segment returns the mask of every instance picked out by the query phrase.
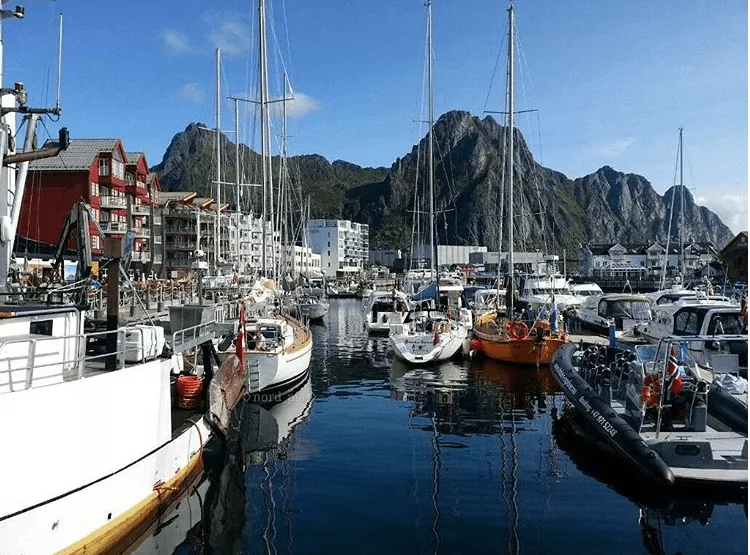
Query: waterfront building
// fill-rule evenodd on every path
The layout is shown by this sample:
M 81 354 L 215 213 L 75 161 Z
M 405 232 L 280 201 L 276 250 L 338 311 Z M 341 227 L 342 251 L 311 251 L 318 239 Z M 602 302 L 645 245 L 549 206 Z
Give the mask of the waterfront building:
M 310 247 L 314 253 L 319 254 L 321 258 L 321 270 L 325 275 L 343 277 L 355 275 L 363 271 L 368 260 L 369 250 L 369 226 L 347 220 L 324 220 L 309 220 L 307 226 Z
M 583 277 L 595 279 L 620 278 L 656 278 L 660 276 L 666 259 L 667 276 L 675 276 L 682 272 L 685 277 L 696 275 L 715 259 L 717 253 L 712 243 L 694 241 L 690 239 L 684 245 L 683 253 L 681 256 L 678 241 L 670 242 L 668 256 L 666 252 L 666 244 L 657 242 L 651 244 L 593 243 L 579 246 L 579 259 L 580 272 Z M 684 262 L 684 271 L 680 272 L 680 266 Z
M 140 152 L 127 153 L 119 139 L 72 139 L 68 148 L 57 156 L 30 162 L 28 184 L 25 190 L 18 230 L 17 250 L 28 250 L 29 245 L 35 245 L 48 256 L 54 251 L 64 227 L 66 218 L 76 202 L 83 200 L 89 205 L 94 221 L 90 226 L 92 254 L 96 257 L 102 255 L 103 245 L 99 231 L 106 237 L 124 238 L 127 230 L 132 229 L 134 233 L 132 262 L 145 271 L 150 271 L 153 263 L 153 241 L 151 226 L 153 200 L 159 189 L 158 178 L 149 172 L 145 155 Z M 48 139 L 43 148 L 55 147 L 57 142 Z
M 726 271 L 726 275 L 727 279 L 732 279 L 747 280 L 748 276 L 748 231 L 741 231 L 721 250 L 717 257 Z

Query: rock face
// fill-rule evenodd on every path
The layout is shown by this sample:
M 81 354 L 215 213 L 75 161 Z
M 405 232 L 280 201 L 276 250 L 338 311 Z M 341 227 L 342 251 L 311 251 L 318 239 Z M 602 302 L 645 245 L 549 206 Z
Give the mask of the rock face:
M 533 158 L 519 130 L 514 131 L 514 243 L 517 250 L 542 249 L 547 252 L 576 251 L 579 243 L 608 242 L 646 243 L 677 236 L 681 202 L 685 209 L 683 237 L 723 246 L 733 237 L 731 232 L 711 210 L 696 206 L 687 188 L 673 187 L 660 197 L 645 178 L 635 174 L 625 174 L 606 166 L 585 177 L 570 180 L 563 174 L 539 165 Z M 420 242 L 427 239 L 427 193 L 426 137 L 405 156 L 396 160 L 390 168 L 365 168 L 342 161 L 329 162 L 316 154 L 289 158 L 291 181 L 299 183 L 303 198 L 310 197 L 312 218 L 343 218 L 370 224 L 371 249 L 408 249 L 412 241 L 415 213 L 422 214 L 419 220 Z M 451 111 L 438 118 L 433 129 L 435 181 L 436 238 L 440 244 L 475 244 L 497 249 L 499 233 L 498 224 L 503 220 L 503 247 L 508 243 L 507 209 L 501 210 L 509 198 L 502 191 L 505 157 L 503 145 L 506 129 L 490 116 L 480 119 L 466 112 Z M 162 161 L 155 169 L 165 190 L 196 190 L 206 195 L 215 171 L 213 134 L 192 124 L 174 137 Z M 243 180 L 259 180 L 259 156 L 242 144 L 241 161 Z M 223 137 L 223 181 L 234 181 L 234 145 Z M 673 194 L 675 198 L 671 230 L 669 224 Z

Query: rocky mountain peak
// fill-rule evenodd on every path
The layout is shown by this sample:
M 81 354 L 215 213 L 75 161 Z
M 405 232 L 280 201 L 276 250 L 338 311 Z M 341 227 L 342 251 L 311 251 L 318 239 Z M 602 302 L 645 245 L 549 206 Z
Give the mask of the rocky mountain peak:
M 676 233 L 677 217 L 669 227 L 670 198 L 680 189 L 672 187 L 661 197 L 646 178 L 636 174 L 624 173 L 606 165 L 588 175 L 572 180 L 561 173 L 537 164 L 519 129 L 514 129 L 514 226 L 517 250 L 540 248 L 548 252 L 575 251 L 580 243 L 612 241 L 650 243 Z M 396 159 L 390 168 L 366 168 L 341 160 L 331 162 L 319 155 L 296 156 L 288 160 L 304 196 L 311 198 L 311 213 L 313 218 L 343 218 L 370 224 L 370 246 L 375 249 L 408 249 L 412 242 L 411 233 L 415 209 L 426 210 L 427 140 L 425 136 L 404 156 Z M 437 235 L 439 243 L 484 245 L 496 250 L 501 211 L 501 186 L 505 164 L 503 147 L 505 127 L 490 115 L 480 118 L 466 111 L 454 110 L 440 115 L 434 126 L 435 207 L 437 211 Z M 194 123 L 173 138 L 161 163 L 154 168 L 166 190 L 195 190 L 204 195 L 210 180 L 214 138 Z M 685 233 L 700 241 L 711 241 L 720 248 L 732 238 L 732 233 L 712 211 L 694 204 L 693 196 L 685 189 Z M 251 180 L 259 167 L 257 153 L 242 145 L 242 163 Z M 222 163 L 228 180 L 233 178 L 233 144 L 221 136 L 231 156 Z M 507 209 L 503 215 L 504 236 L 507 237 Z M 424 221 L 419 224 L 422 231 L 426 226 Z

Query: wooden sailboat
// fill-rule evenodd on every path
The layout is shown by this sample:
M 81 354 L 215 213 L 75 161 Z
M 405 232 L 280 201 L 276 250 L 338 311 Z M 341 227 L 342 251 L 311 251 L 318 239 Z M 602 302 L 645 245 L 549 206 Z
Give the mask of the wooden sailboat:
M 460 314 L 450 309 L 444 311 L 437 306 L 431 309 L 413 310 L 408 313 L 402 323 L 397 323 L 390 326 L 390 344 L 398 358 L 411 364 L 419 365 L 448 360 L 463 349 L 468 337 L 467 327 L 460 319 Z M 426 2 L 428 19 L 427 28 L 427 43 L 429 103 L 428 158 L 430 242 L 431 250 L 431 267 L 430 271 L 432 283 L 427 287 L 434 286 L 434 304 L 438 303 L 440 298 L 439 289 L 439 279 L 436 262 L 434 208 L 434 172 L 433 139 L 434 115 L 432 85 L 432 12 L 431 1 Z
M 514 104 L 514 8 L 512 4 L 508 9 L 509 34 L 508 55 L 508 70 L 507 125 L 506 180 L 508 184 L 508 241 L 509 247 L 507 316 L 502 316 L 499 310 L 487 312 L 474 322 L 473 338 L 470 344 L 471 349 L 499 361 L 512 363 L 546 365 L 550 364 L 553 355 L 566 341 L 565 331 L 555 331 L 549 321 L 537 320 L 530 327 L 525 321 L 517 319 L 514 309 L 515 292 L 514 275 L 513 216 Z

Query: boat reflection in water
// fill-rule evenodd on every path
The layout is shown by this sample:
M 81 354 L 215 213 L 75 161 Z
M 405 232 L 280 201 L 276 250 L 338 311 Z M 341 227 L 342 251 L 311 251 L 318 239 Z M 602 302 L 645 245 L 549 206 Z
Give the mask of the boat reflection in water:
M 432 531 L 435 554 L 447 548 L 441 538 L 441 479 L 446 472 L 441 472 L 448 449 L 472 450 L 473 438 L 497 436 L 499 444 L 499 472 L 500 490 L 507 528 L 507 552 L 513 554 L 522 553 L 519 526 L 519 457 L 518 438 L 520 434 L 539 426 L 539 416 L 547 412 L 550 401 L 554 402 L 554 395 L 561 393 L 548 368 L 527 369 L 520 373 L 516 368 L 506 368 L 495 360 L 481 358 L 469 363 L 445 363 L 434 366 L 415 368 L 395 359 L 390 370 L 391 399 L 415 403 L 410 411 L 410 428 L 432 434 L 432 506 L 433 510 Z M 525 461 L 520 463 L 535 467 L 545 462 L 552 471 L 558 466 L 556 449 L 550 435 L 550 446 L 543 450 L 545 461 Z
M 262 404 L 245 403 L 237 407 L 232 417 L 230 435 L 226 443 L 209 444 L 204 454 L 204 472 L 189 489 L 190 493 L 171 510 L 167 512 L 152 536 L 146 539 L 136 552 L 143 555 L 154 553 L 160 554 L 239 553 L 244 552 L 244 531 L 247 526 L 263 526 L 266 552 L 274 550 L 273 544 L 275 533 L 275 492 L 283 493 L 283 484 L 273 484 L 276 478 L 284 479 L 284 470 L 279 468 L 277 463 L 291 459 L 289 445 L 294 429 L 308 417 L 313 399 L 312 385 L 309 377 L 292 391 L 287 391 Z
M 570 415 L 568 406 L 553 423 L 553 436 L 559 446 L 582 473 L 605 485 L 633 503 L 633 521 L 637 524 L 644 550 L 651 555 L 662 555 L 691 552 L 695 533 L 700 534 L 702 528 L 711 525 L 715 509 L 741 505 L 747 518 L 747 491 L 715 488 L 681 488 L 669 493 L 656 489 L 644 487 L 642 483 L 626 479 L 631 474 L 621 462 L 597 450 L 591 449 L 590 444 L 576 432 L 569 422 Z M 726 538 L 728 545 L 735 543 L 745 553 L 746 536 L 738 539 Z M 723 526 L 718 518 L 713 526 Z

